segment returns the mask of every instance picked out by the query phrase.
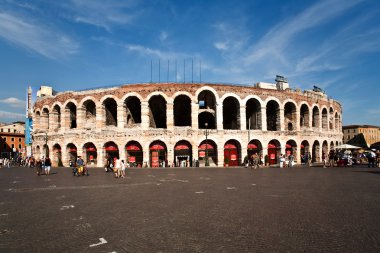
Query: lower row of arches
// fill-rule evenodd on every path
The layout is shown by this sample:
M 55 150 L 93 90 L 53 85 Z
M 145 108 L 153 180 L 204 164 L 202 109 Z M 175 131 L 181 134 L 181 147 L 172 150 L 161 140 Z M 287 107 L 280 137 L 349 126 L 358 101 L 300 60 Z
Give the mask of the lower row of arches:
M 81 154 L 76 145 L 72 143 L 67 144 L 64 151 L 60 144 L 56 144 L 51 148 L 46 144 L 41 147 L 38 145 L 33 149 L 34 156 L 39 157 L 48 156 L 52 158 L 54 166 L 68 166 L 70 160 L 75 162 L 78 156 L 81 156 L 87 164 L 97 166 L 105 164 L 108 159 L 112 161 L 116 158 L 119 158 L 129 163 L 134 167 L 168 167 L 213 166 L 221 165 L 230 166 L 237 166 L 242 165 L 244 158 L 250 157 L 257 152 L 263 161 L 271 165 L 278 163 L 280 155 L 293 155 L 296 162 L 307 153 L 311 156 L 313 162 L 320 162 L 323 151 L 326 155 L 329 150 L 340 144 L 338 141 L 328 143 L 326 140 L 321 143 L 317 140 L 312 143 L 306 140 L 302 141 L 298 146 L 295 140 L 288 140 L 283 148 L 279 140 L 274 139 L 268 142 L 266 146 L 263 146 L 262 142 L 256 139 L 251 140 L 243 151 L 239 141 L 231 139 L 224 144 L 222 154 L 218 153 L 218 145 L 212 140 L 206 139 L 199 144 L 197 153 L 193 154 L 193 148 L 190 142 L 183 140 L 176 143 L 173 148 L 172 157 L 170 157 L 167 145 L 162 141 L 153 141 L 149 146 L 149 156 L 147 159 L 147 153 L 144 154 L 142 146 L 138 141 L 129 141 L 125 146 L 122 153 L 117 144 L 111 141 L 104 144 L 99 150 L 93 142 L 85 143 L 82 148 Z M 222 158 L 224 161 L 217 161 Z

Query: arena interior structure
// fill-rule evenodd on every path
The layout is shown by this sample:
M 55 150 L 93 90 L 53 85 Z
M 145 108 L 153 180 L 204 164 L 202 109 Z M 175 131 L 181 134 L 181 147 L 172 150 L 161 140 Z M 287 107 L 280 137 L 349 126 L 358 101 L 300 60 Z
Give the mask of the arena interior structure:
M 278 76 L 275 83 L 260 83 L 250 86 L 201 83 L 155 83 L 122 85 L 116 87 L 54 93 L 51 87 L 42 87 L 33 106 L 33 119 L 34 125 L 32 151 L 35 156 L 51 156 L 54 166 L 66 166 L 78 156 L 82 156 L 87 164 L 103 167 L 107 158 L 118 157 L 138 167 L 158 167 L 167 165 L 182 166 L 240 166 L 246 156 L 250 156 L 256 152 L 262 155 L 263 159 L 270 164 L 278 163 L 280 154 L 293 154 L 297 163 L 300 163 L 302 154 L 309 151 L 314 162 L 321 162 L 322 153 L 342 143 L 342 107 L 339 102 L 330 98 L 320 89 L 307 90 L 291 89 L 286 79 Z

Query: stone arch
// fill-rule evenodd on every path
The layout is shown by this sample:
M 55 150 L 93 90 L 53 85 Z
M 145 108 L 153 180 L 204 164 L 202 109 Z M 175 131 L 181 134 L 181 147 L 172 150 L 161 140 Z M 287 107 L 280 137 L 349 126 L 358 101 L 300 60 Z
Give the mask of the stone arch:
M 330 131 L 334 129 L 334 111 L 333 107 L 330 107 L 329 112 L 329 129 Z
M 200 142 L 198 146 L 198 154 L 199 162 L 200 166 L 216 166 L 218 163 L 218 153 L 217 149 L 218 149 L 216 142 L 212 139 L 208 139 Z
M 167 128 L 166 113 L 167 104 L 167 100 L 161 95 L 154 95 L 152 96 L 148 96 L 150 97 L 148 102 L 149 104 L 149 117 L 150 121 L 149 122 L 149 126 L 153 128 Z
M 198 100 L 199 103 L 199 96 L 202 92 L 207 91 L 212 93 L 215 99 L 215 102 L 216 104 L 218 100 L 219 102 L 219 96 L 216 90 L 213 88 L 209 86 L 204 86 L 202 87 L 197 90 L 196 89 L 195 96 Z
M 61 122 L 62 118 L 61 109 L 61 105 L 57 104 L 59 103 L 54 103 L 52 107 L 52 122 L 52 126 L 54 122 L 54 125 L 53 130 L 56 130 L 61 128 Z
M 312 162 L 320 162 L 320 144 L 318 140 L 315 140 L 313 144 L 312 151 Z
M 143 149 L 141 145 L 138 141 L 132 140 L 130 142 L 129 140 L 125 146 L 126 152 L 126 160 L 130 165 L 132 167 L 143 167 Z
M 309 123 L 310 115 L 310 109 L 308 104 L 306 103 L 302 103 L 300 107 L 300 127 L 301 129 L 308 128 L 310 127 Z
M 206 128 L 205 123 L 209 123 L 207 128 L 212 129 L 216 129 L 217 127 L 217 98 L 213 92 L 211 90 L 207 89 L 203 89 L 202 91 L 198 93 L 197 97 L 199 105 L 198 118 L 198 125 L 200 129 L 204 129 Z
M 312 126 L 313 128 L 317 128 L 319 127 L 320 119 L 320 111 L 318 106 L 316 105 L 313 106 L 312 115 Z
M 173 108 L 174 112 L 174 126 L 191 126 L 192 122 L 191 114 L 192 110 L 191 105 L 191 98 L 187 95 L 179 95 L 174 98 L 174 104 Z
M 322 152 L 323 156 L 327 158 L 328 156 L 329 151 L 328 147 L 328 143 L 325 139 L 322 144 Z
M 68 143 L 66 146 L 66 151 L 68 159 L 68 163 L 69 163 L 70 159 L 73 164 L 76 164 L 76 162 L 78 155 L 77 150 L 77 146 L 73 143 Z
M 152 98 L 153 97 L 158 96 L 162 96 L 165 101 L 170 102 L 172 101 L 172 98 L 168 97 L 164 92 L 158 91 L 154 91 L 156 92 L 152 92 L 144 99 L 147 101 L 151 100 Z
M 139 96 L 131 95 L 127 97 L 126 97 L 124 101 L 124 108 L 123 112 L 125 121 L 127 127 L 131 127 L 141 123 L 142 122 L 141 117 L 141 100 Z
M 167 165 L 167 148 L 166 144 L 162 141 L 158 140 L 156 140 L 152 142 L 151 143 L 149 146 L 150 155 L 149 160 L 151 167 L 166 167 Z
M 285 147 L 285 153 L 286 157 L 290 157 L 288 156 L 292 155 L 294 160 L 296 161 L 298 156 L 298 149 L 296 141 L 292 139 L 290 139 L 286 142 Z
M 246 128 L 247 130 L 254 129 L 262 129 L 262 121 L 261 104 L 260 99 L 259 101 L 256 97 L 252 97 L 247 100 L 245 104 L 246 106 Z
M 117 110 L 118 105 L 117 104 L 117 100 L 116 100 L 112 97 L 108 97 L 104 99 L 102 99 L 102 106 L 104 109 L 105 123 L 105 126 L 117 126 L 118 119 Z
M 96 145 L 92 142 L 86 142 L 83 146 L 83 159 L 87 165 L 96 165 L 97 163 L 97 150 Z
M 284 124 L 285 130 L 289 131 L 293 131 L 296 130 L 296 122 L 297 114 L 296 103 L 293 102 L 293 101 L 289 101 L 285 103 L 284 104 Z
M 240 104 L 238 99 L 234 96 L 227 96 L 223 101 L 223 129 L 236 129 L 234 130 L 240 129 Z
M 73 101 L 69 101 L 65 103 L 65 124 L 66 128 L 71 129 L 77 128 L 77 105 Z
M 176 167 L 188 167 L 192 166 L 192 146 L 190 142 L 186 140 L 179 140 L 174 146 L 174 158 L 173 160 Z
M 326 107 L 323 107 L 322 110 L 322 129 L 324 130 L 328 130 L 328 112 Z
M 276 164 L 279 162 L 279 158 L 281 154 L 281 143 L 276 139 L 271 139 L 273 140 L 269 141 L 267 148 L 268 148 L 268 160 L 270 165 Z
M 50 129 L 49 128 L 49 116 L 50 112 L 48 107 L 46 106 L 45 105 L 42 109 L 41 118 L 42 120 L 41 121 L 40 128 L 46 130 Z
M 192 103 L 196 103 L 196 100 L 194 96 L 190 93 L 186 91 L 178 91 L 174 93 L 171 98 L 172 98 L 174 102 L 175 98 L 181 95 L 184 95 L 189 97 Z
M 103 147 L 105 158 L 107 161 L 107 163 L 115 165 L 114 162 L 117 159 L 115 158 L 120 158 L 119 152 L 119 148 L 117 144 L 116 143 L 112 141 L 107 141 L 103 146 Z
M 78 108 L 82 108 L 84 107 L 84 103 L 90 100 L 94 102 L 96 105 L 98 102 L 99 101 L 92 96 L 87 96 L 83 98 L 83 100 L 82 98 L 78 104 Z
M 239 166 L 241 163 L 242 152 L 241 151 L 241 146 L 240 142 L 234 139 L 229 139 L 224 145 L 224 164 L 230 166 Z
M 80 104 L 80 108 L 82 108 L 83 112 L 83 123 L 85 128 L 90 129 L 95 127 L 96 125 L 96 101 L 90 98 L 86 99 L 88 100 L 82 100 L 82 102 Z
M 338 112 L 335 112 L 335 117 L 334 115 L 335 120 L 334 118 L 335 124 L 335 130 L 338 130 L 339 126 L 339 119 Z
M 334 149 L 335 145 L 334 146 L 334 141 L 331 141 L 330 144 L 330 150 Z
M 40 129 L 41 121 L 41 114 L 40 110 L 36 110 L 34 113 L 33 123 L 34 125 L 34 131 L 37 131 L 35 130 Z
M 277 99 L 275 100 L 270 99 L 272 100 L 268 100 L 266 104 L 266 110 L 267 126 L 267 130 L 270 131 L 279 131 L 281 130 L 280 113 L 280 103 L 277 102 Z
M 257 139 L 251 139 L 247 146 L 247 150 L 248 158 L 251 158 L 252 155 L 256 153 L 261 157 L 263 151 L 263 147 L 261 141 Z
M 52 155 L 51 159 L 52 163 L 52 166 L 57 167 L 61 167 L 63 166 L 62 155 L 62 149 L 60 145 L 60 144 L 57 143 L 53 145 Z

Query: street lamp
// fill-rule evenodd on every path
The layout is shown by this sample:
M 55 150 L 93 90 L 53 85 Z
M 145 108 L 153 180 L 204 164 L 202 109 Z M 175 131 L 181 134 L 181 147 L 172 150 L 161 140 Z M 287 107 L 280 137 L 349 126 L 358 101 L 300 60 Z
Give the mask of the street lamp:
M 206 139 L 205 144 L 206 142 L 205 153 L 205 166 L 209 166 L 208 153 L 208 131 L 207 126 L 208 128 L 208 124 L 206 121 L 205 125 L 206 129 L 205 131 Z

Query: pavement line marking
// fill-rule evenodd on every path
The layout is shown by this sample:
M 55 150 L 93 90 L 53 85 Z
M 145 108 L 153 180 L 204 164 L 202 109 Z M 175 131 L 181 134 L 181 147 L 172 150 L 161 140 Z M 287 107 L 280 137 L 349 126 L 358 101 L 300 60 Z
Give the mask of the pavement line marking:
M 8 213 L 3 213 L 5 214 L 0 214 L 0 216 L 8 216 Z
M 236 190 L 236 187 L 227 187 L 227 190 Z
M 108 243 L 107 242 L 104 238 L 99 238 L 100 243 L 99 241 L 99 243 L 89 245 L 89 247 L 94 247 L 104 244 Z
M 205 192 L 201 191 L 199 191 L 194 193 L 198 194 L 203 194 Z
M 252 186 L 256 186 L 256 184 L 252 184 Z

